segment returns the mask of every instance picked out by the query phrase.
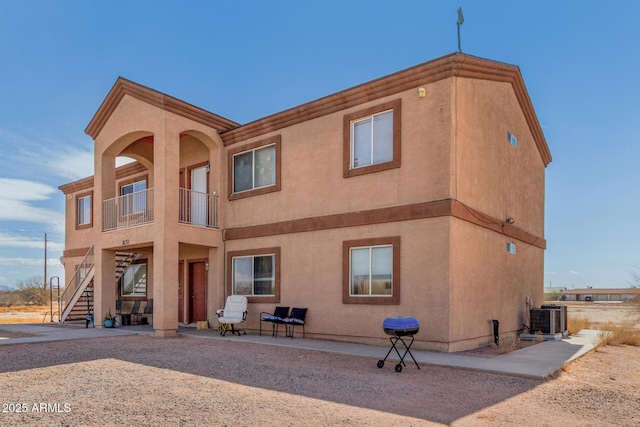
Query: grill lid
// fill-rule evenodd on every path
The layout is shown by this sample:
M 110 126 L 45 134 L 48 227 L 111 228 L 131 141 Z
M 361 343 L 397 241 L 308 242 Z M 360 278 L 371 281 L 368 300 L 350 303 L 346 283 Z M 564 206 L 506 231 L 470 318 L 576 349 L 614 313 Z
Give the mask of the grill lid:
M 410 317 L 391 317 L 385 319 L 383 323 L 383 329 L 387 334 L 392 335 L 405 335 L 414 334 L 418 332 L 420 327 L 419 323 L 416 318 Z

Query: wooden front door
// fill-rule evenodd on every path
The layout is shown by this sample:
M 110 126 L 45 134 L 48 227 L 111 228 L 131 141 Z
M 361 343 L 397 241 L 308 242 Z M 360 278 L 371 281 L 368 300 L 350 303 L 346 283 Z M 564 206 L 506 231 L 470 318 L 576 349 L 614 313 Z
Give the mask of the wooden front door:
M 205 321 L 207 320 L 206 303 L 206 289 L 207 277 L 205 261 L 189 263 L 189 322 Z
M 179 274 L 178 283 L 179 287 L 178 292 L 178 305 L 179 303 L 178 312 L 178 321 L 185 323 L 184 312 L 184 262 L 180 260 L 179 265 Z

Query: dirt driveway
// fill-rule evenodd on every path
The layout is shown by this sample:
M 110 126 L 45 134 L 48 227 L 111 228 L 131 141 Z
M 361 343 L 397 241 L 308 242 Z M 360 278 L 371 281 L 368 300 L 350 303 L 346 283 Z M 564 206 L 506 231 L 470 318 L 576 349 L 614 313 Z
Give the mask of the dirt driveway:
M 375 359 L 248 343 L 238 340 L 217 340 L 189 337 L 165 339 L 139 335 L 52 343 L 3 346 L 0 350 L 0 425 L 180 425 L 313 426 L 317 425 L 364 426 L 450 425 L 463 426 L 504 425 L 568 425 L 597 426 L 608 425 L 635 426 L 640 423 L 640 347 L 609 347 L 585 356 L 555 378 L 543 381 L 429 366 L 404 370 L 401 374 L 385 369 L 377 369 Z M 16 404 L 26 411 L 16 413 Z
M 565 426 L 640 426 L 640 347 L 604 347 L 574 362 L 556 377 L 542 381 L 424 365 L 420 370 L 408 367 L 401 374 L 375 367 L 377 359 L 247 343 L 240 340 L 214 340 L 190 337 L 163 339 L 143 335 L 0 347 L 0 426 L 31 425 L 173 425 L 196 426 L 208 425 L 285 426 L 423 426 L 442 425 L 465 426 Z M 607 306 L 570 306 L 569 311 L 601 323 L 616 320 L 623 312 Z

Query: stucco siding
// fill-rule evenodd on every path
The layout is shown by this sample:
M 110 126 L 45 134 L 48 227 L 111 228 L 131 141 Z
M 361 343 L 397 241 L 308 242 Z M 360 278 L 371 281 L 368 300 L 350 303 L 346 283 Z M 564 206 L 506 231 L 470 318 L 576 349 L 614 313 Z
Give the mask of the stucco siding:
M 264 248 L 277 246 L 281 248 L 281 299 L 279 303 L 251 303 L 246 327 L 254 329 L 259 329 L 259 313 L 263 311 L 272 312 L 275 305 L 309 308 L 307 332 L 316 337 L 364 342 L 379 341 L 383 343 L 387 338 L 382 329 L 382 323 L 386 317 L 399 316 L 417 317 L 422 326 L 415 345 L 421 348 L 443 349 L 449 333 L 449 275 L 448 264 L 449 242 L 448 233 L 449 221 L 445 218 L 406 221 L 369 226 L 291 234 L 226 242 L 227 251 Z M 343 304 L 343 289 L 342 276 L 343 260 L 342 243 L 347 240 L 382 237 L 399 235 L 401 242 L 400 277 L 401 283 L 400 288 L 401 296 L 399 305 Z
M 544 237 L 544 181 L 545 167 L 514 92 L 510 84 L 476 79 L 456 78 L 456 91 L 455 104 L 457 123 L 455 142 L 457 186 L 453 191 L 456 199 L 475 209 L 499 219 L 513 218 L 516 226 L 539 237 Z M 513 147 L 507 140 L 508 131 L 517 137 L 517 146 Z
M 447 198 L 449 193 L 449 166 L 451 130 L 450 105 L 450 78 L 428 85 L 425 98 L 419 98 L 415 89 L 325 116 L 230 146 L 234 148 L 275 135 L 281 135 L 282 146 L 281 171 L 282 191 L 228 202 L 226 224 L 230 228 L 385 207 L 396 206 Z M 343 177 L 343 117 L 347 114 L 395 99 L 401 99 L 402 164 L 399 168 L 347 178 Z

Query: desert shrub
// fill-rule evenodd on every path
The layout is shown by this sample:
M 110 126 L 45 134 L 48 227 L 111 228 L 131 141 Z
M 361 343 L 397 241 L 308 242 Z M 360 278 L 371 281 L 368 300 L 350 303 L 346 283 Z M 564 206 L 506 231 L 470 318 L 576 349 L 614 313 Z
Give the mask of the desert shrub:
M 42 278 L 36 276 L 26 280 L 17 282 L 16 285 L 18 289 L 11 291 L 7 291 L 0 293 L 0 306 L 7 307 L 26 305 L 44 305 L 49 303 L 50 296 L 48 290 L 43 287 L 42 282 Z
M 573 316 L 569 313 L 567 322 L 568 322 L 567 328 L 569 335 L 573 335 L 579 333 L 583 329 L 589 329 L 592 327 L 591 322 L 587 319 L 583 317 L 577 316 Z
M 612 345 L 623 345 L 640 346 L 640 330 L 634 327 L 632 323 L 627 322 L 619 325 L 615 325 L 611 323 L 604 325 L 598 335 L 597 346 Z
M 499 338 L 498 344 L 492 344 L 493 347 L 498 349 L 501 354 L 508 353 L 517 349 L 518 347 L 519 338 L 516 336 L 504 336 Z

